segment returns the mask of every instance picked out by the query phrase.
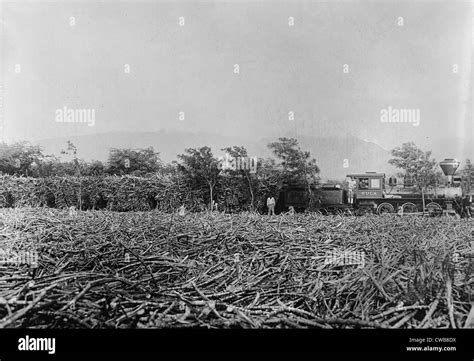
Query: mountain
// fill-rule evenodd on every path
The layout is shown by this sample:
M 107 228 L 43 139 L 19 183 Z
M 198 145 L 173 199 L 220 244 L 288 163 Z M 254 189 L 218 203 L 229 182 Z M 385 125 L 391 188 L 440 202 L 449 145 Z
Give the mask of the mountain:
M 224 154 L 219 149 L 229 146 L 240 145 L 247 147 L 249 156 L 255 156 L 265 158 L 272 155 L 266 144 L 276 141 L 276 138 L 252 138 L 253 134 L 246 138 L 207 133 L 195 133 L 183 131 L 170 131 L 163 130 L 156 132 L 137 132 L 133 133 L 117 132 L 40 140 L 32 143 L 41 146 L 45 153 L 59 156 L 62 149 L 66 149 L 66 144 L 69 139 L 77 146 L 79 157 L 88 161 L 93 160 L 106 161 L 110 148 L 145 148 L 151 145 L 160 154 L 160 158 L 167 163 L 177 159 L 177 154 L 183 153 L 185 148 L 195 148 L 207 145 L 211 147 L 215 156 Z M 397 171 L 387 163 L 390 156 L 390 152 L 376 144 L 353 137 L 327 137 L 297 136 L 301 148 L 311 152 L 321 170 L 321 177 L 323 181 L 328 179 L 343 180 L 346 174 L 370 171 L 384 172 L 390 174 Z

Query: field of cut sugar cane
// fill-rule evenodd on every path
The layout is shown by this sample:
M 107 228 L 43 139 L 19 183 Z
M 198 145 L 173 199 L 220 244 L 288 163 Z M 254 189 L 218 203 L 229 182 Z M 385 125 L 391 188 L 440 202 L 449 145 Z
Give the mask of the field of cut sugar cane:
M 437 218 L 386 216 L 323 216 L 313 213 L 267 217 L 254 213 L 227 214 L 219 213 L 189 213 L 184 216 L 156 211 L 141 212 L 81 211 L 74 213 L 59 209 L 25 208 L 0 209 L 0 245 L 3 255 L 0 271 L 0 328 L 160 328 L 167 327 L 236 328 L 461 328 L 470 323 L 472 275 L 471 248 L 473 221 L 445 217 Z M 20 253 L 37 256 L 37 261 L 29 262 L 35 257 L 11 257 Z

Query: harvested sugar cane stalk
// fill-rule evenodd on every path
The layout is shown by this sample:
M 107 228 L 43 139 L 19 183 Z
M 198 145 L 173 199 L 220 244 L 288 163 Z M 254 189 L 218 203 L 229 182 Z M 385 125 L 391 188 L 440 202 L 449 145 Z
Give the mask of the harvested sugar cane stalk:
M 50 286 L 41 291 L 41 293 L 26 307 L 22 309 L 11 317 L 0 323 L 0 328 L 4 328 L 27 314 L 27 313 L 33 309 L 35 305 L 39 303 L 45 296 L 48 292 L 50 290 L 58 286 L 56 285 L 58 284 L 54 284 Z
M 439 303 L 439 295 L 433 302 L 430 307 L 426 315 L 423 319 L 419 325 L 420 328 L 427 328 L 429 324 L 429 322 L 437 307 Z
M 447 251 L 467 255 L 465 240 L 470 238 L 470 224 L 447 218 L 372 217 L 362 222 L 356 217 L 323 216 L 315 213 L 299 214 L 279 220 L 252 213 L 229 214 L 211 213 L 188 213 L 183 217 L 159 211 L 141 212 L 78 211 L 72 220 L 67 210 L 23 208 L 19 209 L 0 209 L 0 240 L 13 249 L 38 252 L 38 266 L 33 274 L 28 264 L 0 264 L 0 305 L 1 327 L 110 328 L 160 327 L 253 328 L 291 327 L 348 328 L 398 328 L 456 327 L 455 321 L 466 319 L 470 304 L 459 280 L 467 277 L 465 267 L 456 268 L 456 281 L 447 282 L 442 260 Z M 438 294 L 424 303 L 419 295 Z
M 449 319 L 452 328 L 456 328 L 455 320 L 454 319 L 454 311 L 452 295 L 452 282 L 451 277 L 448 276 L 446 283 L 446 295 L 448 310 Z

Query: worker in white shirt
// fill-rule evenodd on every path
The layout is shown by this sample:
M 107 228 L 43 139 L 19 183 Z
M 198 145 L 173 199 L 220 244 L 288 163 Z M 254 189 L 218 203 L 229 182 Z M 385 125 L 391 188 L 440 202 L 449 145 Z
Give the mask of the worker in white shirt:
M 347 182 L 348 200 L 349 204 L 353 204 L 353 194 L 356 184 L 355 180 L 353 178 L 349 177 L 347 177 L 346 182 Z
M 275 205 L 275 200 L 273 196 L 267 198 L 268 215 L 275 215 L 274 209 Z

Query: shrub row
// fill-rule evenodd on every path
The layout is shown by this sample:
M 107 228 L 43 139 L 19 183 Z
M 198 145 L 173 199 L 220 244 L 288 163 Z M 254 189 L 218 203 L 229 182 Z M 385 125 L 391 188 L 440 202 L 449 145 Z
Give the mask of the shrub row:
M 155 177 L 146 178 L 131 176 L 81 177 L 57 177 L 37 178 L 2 175 L 0 179 L 0 207 L 40 207 L 44 206 L 62 209 L 74 206 L 78 209 L 105 209 L 113 211 L 144 211 L 154 209 L 169 211 L 184 203 L 189 210 L 200 210 L 205 204 L 201 191 L 193 190 L 170 179 Z

